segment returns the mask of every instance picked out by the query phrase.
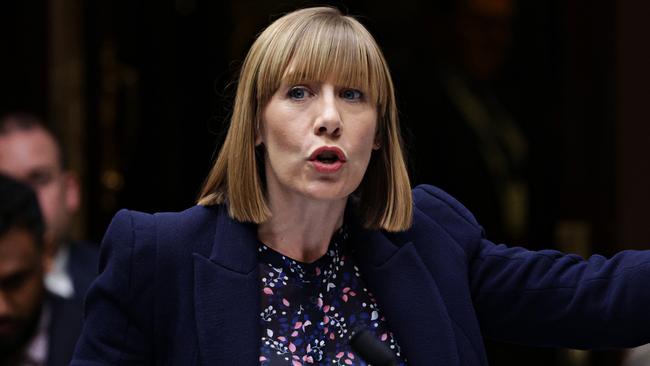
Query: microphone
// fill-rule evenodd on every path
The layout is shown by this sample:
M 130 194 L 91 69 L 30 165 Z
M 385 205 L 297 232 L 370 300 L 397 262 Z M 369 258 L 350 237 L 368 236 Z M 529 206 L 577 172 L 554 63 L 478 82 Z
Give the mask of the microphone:
M 399 363 L 391 349 L 383 342 L 378 339 L 367 329 L 359 329 L 354 331 L 350 338 L 349 343 L 353 351 L 357 354 L 368 364 L 375 366 L 399 366 Z

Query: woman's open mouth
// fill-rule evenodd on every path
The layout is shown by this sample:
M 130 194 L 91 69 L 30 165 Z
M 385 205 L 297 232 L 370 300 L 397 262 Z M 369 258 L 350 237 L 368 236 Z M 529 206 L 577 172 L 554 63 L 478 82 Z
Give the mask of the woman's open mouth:
M 334 173 L 341 169 L 346 161 L 345 155 L 341 149 L 337 147 L 324 146 L 317 149 L 311 154 L 309 160 L 317 171 L 321 173 Z

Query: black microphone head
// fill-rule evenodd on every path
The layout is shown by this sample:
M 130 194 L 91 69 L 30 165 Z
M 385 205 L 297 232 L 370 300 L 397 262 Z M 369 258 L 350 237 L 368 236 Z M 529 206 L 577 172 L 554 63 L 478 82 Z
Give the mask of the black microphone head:
M 373 366 L 395 366 L 399 364 L 394 353 L 386 344 L 378 339 L 373 333 L 366 329 L 358 329 L 360 330 L 355 330 L 350 338 L 349 343 L 354 352 L 360 356 L 365 362 Z

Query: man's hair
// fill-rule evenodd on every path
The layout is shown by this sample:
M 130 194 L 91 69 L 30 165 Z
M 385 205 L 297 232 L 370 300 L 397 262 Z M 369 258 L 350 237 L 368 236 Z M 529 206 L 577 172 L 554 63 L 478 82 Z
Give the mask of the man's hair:
M 223 146 L 203 187 L 198 203 L 202 205 L 227 204 L 230 216 L 240 221 L 260 223 L 269 219 L 272 214 L 267 204 L 263 173 L 264 163 L 255 149 L 255 137 L 260 128 L 262 111 L 283 80 L 288 82 L 321 81 L 333 76 L 336 84 L 356 87 L 369 93 L 368 98 L 377 108 L 378 119 L 375 139 L 382 147 L 373 153 L 363 180 L 354 195 L 358 198 L 357 210 L 364 228 L 402 231 L 408 229 L 412 222 L 412 201 L 410 184 L 403 153 L 393 86 L 387 64 L 378 45 L 368 31 L 354 18 L 342 15 L 336 8 L 318 7 L 298 10 L 278 19 L 262 32 L 252 46 L 242 66 L 230 126 Z
M 12 229 L 22 229 L 27 231 L 34 236 L 35 242 L 40 249 L 42 246 L 45 226 L 36 195 L 32 189 L 27 185 L 7 176 L 0 174 L 0 237 Z
M 18 112 L 3 115 L 0 119 L 0 137 L 16 132 L 23 131 L 28 131 L 40 129 L 46 132 L 54 141 L 58 156 L 58 158 L 61 169 L 67 169 L 68 165 L 68 160 L 64 150 L 61 145 L 61 141 L 59 133 L 50 126 L 45 124 L 39 117 L 28 113 Z

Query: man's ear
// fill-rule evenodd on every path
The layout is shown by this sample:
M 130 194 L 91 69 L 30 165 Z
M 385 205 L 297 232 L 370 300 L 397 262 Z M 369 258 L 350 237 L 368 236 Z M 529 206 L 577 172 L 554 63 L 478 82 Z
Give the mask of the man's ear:
M 80 206 L 80 189 L 78 177 L 75 173 L 70 171 L 64 172 L 65 176 L 65 202 L 66 208 L 69 213 L 76 213 Z
M 57 253 L 58 246 L 56 246 L 50 235 L 44 235 L 43 240 L 43 245 L 41 257 L 41 263 L 44 273 L 50 272 L 53 266 L 53 263 Z

